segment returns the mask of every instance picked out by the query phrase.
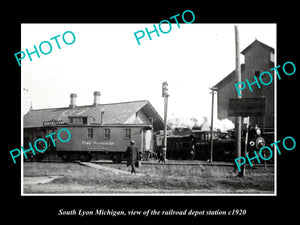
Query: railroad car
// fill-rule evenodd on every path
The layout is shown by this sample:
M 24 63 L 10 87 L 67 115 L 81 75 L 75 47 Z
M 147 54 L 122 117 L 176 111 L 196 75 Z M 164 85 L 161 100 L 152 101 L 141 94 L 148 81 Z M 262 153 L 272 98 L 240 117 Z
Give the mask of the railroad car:
M 62 128 L 67 128 L 72 136 L 69 141 L 64 143 L 57 140 L 57 137 L 53 136 L 55 147 L 50 139 L 51 138 L 45 138 L 48 144 L 48 150 L 42 153 L 37 152 L 33 156 L 31 151 L 27 153 L 28 157 L 28 160 L 35 161 L 40 161 L 48 157 L 52 154 L 52 159 L 54 154 L 66 161 L 75 161 L 73 160 L 87 161 L 101 159 L 110 159 L 116 163 L 126 160 L 125 153 L 132 139 L 135 143 L 134 146 L 140 154 L 140 157 L 144 151 L 151 148 L 151 126 L 147 127 L 144 125 L 120 126 L 113 126 L 111 125 L 107 126 L 103 125 L 99 126 L 77 126 L 63 125 L 65 126 L 60 126 L 44 128 L 40 130 L 40 133 L 36 133 L 36 136 L 29 136 L 26 134 L 24 141 L 25 150 L 29 148 L 28 143 L 38 138 L 47 136 L 51 133 L 56 132 Z M 68 134 L 65 132 L 61 132 L 61 138 L 66 139 Z M 39 149 L 43 149 L 42 145 Z M 45 143 L 42 142 L 41 145 Z
M 197 131 L 187 136 L 172 136 L 168 137 L 167 144 L 167 158 L 172 159 L 186 159 L 205 160 L 205 161 L 210 159 L 210 138 L 211 134 L 207 131 Z M 225 138 L 220 137 L 224 135 L 218 132 L 214 132 L 213 143 L 214 144 L 213 159 L 215 161 L 232 161 L 234 152 L 234 139 Z
M 178 135 L 174 136 L 168 137 L 167 142 L 167 153 L 166 157 L 169 159 L 184 159 L 182 160 L 190 159 L 191 156 L 190 153 L 192 146 L 193 143 L 191 137 L 189 136 L 183 136 Z
M 92 159 L 106 158 L 110 158 L 113 162 L 118 163 L 125 159 L 125 153 L 128 146 L 131 140 L 134 140 L 135 144 L 135 148 L 141 153 L 142 145 L 147 143 L 152 140 L 146 138 L 148 137 L 147 133 L 152 130 L 145 130 L 138 126 L 134 126 L 130 127 L 129 126 L 123 127 L 118 126 L 114 127 L 110 126 L 92 127 L 90 126 L 83 130 L 82 127 L 77 127 L 71 126 L 67 128 L 70 132 L 72 136 L 71 141 L 64 143 L 58 143 L 56 149 L 57 155 L 66 161 L 80 160 L 83 161 L 89 161 Z
M 211 135 L 210 131 L 204 131 L 194 130 L 191 135 L 177 135 L 169 136 L 167 142 L 167 159 L 188 159 L 203 160 L 207 161 L 210 160 L 211 148 Z M 213 132 L 213 161 L 217 161 L 232 162 L 237 157 L 235 151 L 235 141 L 234 130 L 227 133 L 217 132 Z M 253 152 L 258 150 L 266 144 L 266 140 L 262 137 L 260 129 L 256 127 L 257 128 L 250 129 L 248 137 L 247 154 L 248 152 L 249 157 L 255 154 Z M 244 155 L 245 153 L 245 135 L 243 135 L 241 143 L 241 154 Z M 272 135 L 267 135 L 270 140 Z

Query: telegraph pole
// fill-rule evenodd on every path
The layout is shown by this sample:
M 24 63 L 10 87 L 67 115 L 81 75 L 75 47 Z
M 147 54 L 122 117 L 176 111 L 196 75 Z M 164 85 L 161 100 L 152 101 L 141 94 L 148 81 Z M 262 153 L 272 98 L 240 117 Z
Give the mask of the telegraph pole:
M 168 100 L 169 95 L 168 92 L 168 84 L 167 82 L 163 82 L 162 87 L 162 97 L 164 97 L 164 146 L 163 148 L 165 149 L 161 149 L 165 152 L 163 152 L 164 160 L 164 162 L 166 158 L 167 144 L 167 116 Z
M 212 92 L 210 92 L 212 95 L 212 104 L 211 119 L 211 144 L 210 148 L 211 146 L 210 151 L 210 162 L 213 162 L 213 124 L 214 108 L 214 95 L 216 90 L 217 92 L 217 88 L 215 87 L 211 88 L 210 88 Z
M 236 67 L 236 71 L 235 69 L 236 76 L 236 80 L 237 82 L 241 82 L 241 75 L 240 58 L 239 39 L 239 33 L 238 28 L 235 24 L 234 29 L 235 27 L 235 45 Z M 242 122 L 242 118 L 241 116 L 237 116 L 236 119 L 235 129 L 236 135 L 236 152 L 237 158 L 240 157 L 241 157 L 241 140 Z M 244 166 L 243 164 L 241 171 L 237 172 L 239 177 L 243 177 L 244 173 Z M 242 98 L 242 93 L 241 95 L 237 94 L 237 98 Z M 241 159 L 240 158 L 239 163 L 241 163 Z

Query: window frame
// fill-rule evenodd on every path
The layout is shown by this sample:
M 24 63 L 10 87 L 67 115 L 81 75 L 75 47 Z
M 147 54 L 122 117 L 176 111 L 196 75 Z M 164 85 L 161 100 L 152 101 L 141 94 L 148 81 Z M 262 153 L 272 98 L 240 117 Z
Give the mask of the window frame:
M 105 127 L 104 132 L 103 138 L 106 140 L 110 140 L 111 131 L 110 128 L 106 128 Z M 107 130 L 108 132 L 109 133 L 106 132 Z
M 124 131 L 124 140 L 130 140 L 132 136 L 131 128 L 125 128 Z M 128 137 L 128 132 L 126 131 L 129 131 L 129 135 Z
M 86 134 L 87 139 L 93 139 L 93 135 L 94 131 L 93 133 L 93 128 L 87 128 L 86 133 Z
M 69 117 L 69 123 L 73 125 L 87 125 L 88 121 L 88 118 L 84 116 L 73 116 Z

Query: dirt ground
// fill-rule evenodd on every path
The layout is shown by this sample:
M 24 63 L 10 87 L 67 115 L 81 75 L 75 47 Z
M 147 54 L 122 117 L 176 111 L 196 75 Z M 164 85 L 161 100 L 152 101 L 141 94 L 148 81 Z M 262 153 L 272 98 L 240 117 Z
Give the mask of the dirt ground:
M 123 194 L 208 194 L 274 194 L 274 172 L 273 168 L 255 167 L 246 171 L 245 177 L 241 178 L 236 176 L 236 172 L 233 167 L 225 166 L 217 166 L 173 165 L 166 165 L 144 164 L 141 168 L 137 168 L 138 173 L 144 176 L 133 175 L 129 173 L 118 173 L 105 169 L 106 170 L 97 169 L 75 163 L 48 163 L 26 162 L 23 169 L 24 173 L 23 192 L 25 194 Z M 103 164 L 107 168 L 112 168 L 123 171 L 128 171 L 131 169 L 125 164 Z M 31 179 L 37 179 L 37 177 L 56 177 L 48 182 L 27 182 Z

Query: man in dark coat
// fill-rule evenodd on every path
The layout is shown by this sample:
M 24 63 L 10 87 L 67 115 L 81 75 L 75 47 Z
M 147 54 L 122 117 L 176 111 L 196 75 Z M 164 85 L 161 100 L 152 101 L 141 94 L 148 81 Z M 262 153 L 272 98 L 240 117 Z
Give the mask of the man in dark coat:
M 135 166 L 135 164 L 138 160 L 138 153 L 136 148 L 134 148 L 134 140 L 131 140 L 130 142 L 130 146 L 127 147 L 126 156 L 127 154 L 127 168 L 130 164 L 132 168 L 131 173 L 135 173 L 134 174 L 136 173 Z
M 166 150 L 165 146 L 162 146 L 162 149 L 161 149 L 158 163 L 162 162 L 165 163 L 166 157 Z

